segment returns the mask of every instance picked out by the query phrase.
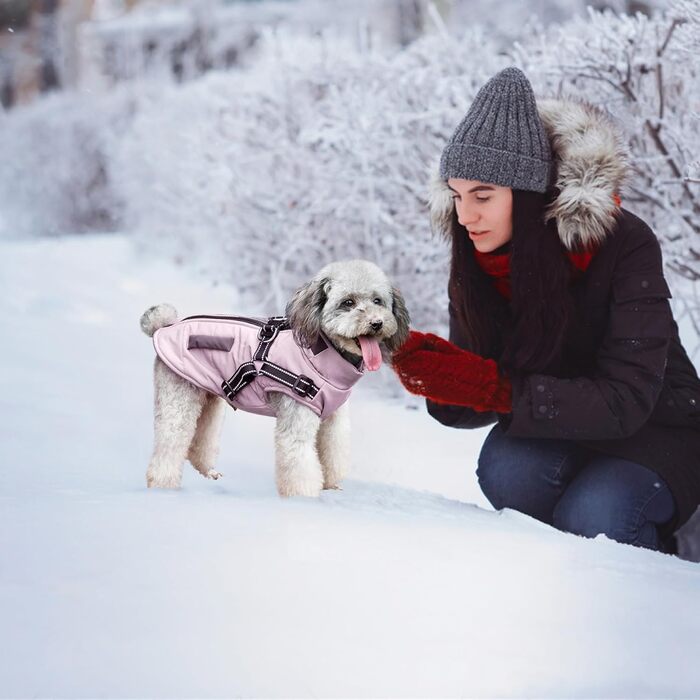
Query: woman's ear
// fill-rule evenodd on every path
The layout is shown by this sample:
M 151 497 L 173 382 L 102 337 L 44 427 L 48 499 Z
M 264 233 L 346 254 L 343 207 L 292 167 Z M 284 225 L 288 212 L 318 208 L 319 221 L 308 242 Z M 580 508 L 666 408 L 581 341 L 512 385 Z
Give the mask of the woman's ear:
M 404 300 L 402 295 L 396 288 L 392 288 L 392 312 L 397 323 L 397 330 L 395 334 L 385 340 L 385 344 L 388 350 L 392 352 L 398 349 L 407 340 L 409 332 L 410 317 Z
M 286 313 L 296 342 L 303 347 L 310 347 L 315 343 L 321 330 L 321 314 L 327 299 L 327 290 L 330 280 L 325 278 L 316 279 L 299 288 L 286 307 Z

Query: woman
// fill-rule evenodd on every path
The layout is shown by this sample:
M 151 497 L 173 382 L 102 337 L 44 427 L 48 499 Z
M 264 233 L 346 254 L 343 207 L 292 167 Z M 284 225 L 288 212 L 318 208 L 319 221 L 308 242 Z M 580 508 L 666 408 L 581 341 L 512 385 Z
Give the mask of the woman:
M 394 368 L 408 390 L 426 397 L 429 414 L 446 426 L 473 429 L 496 422 L 481 450 L 477 473 L 482 491 L 496 509 L 511 507 L 565 531 L 591 537 L 601 533 L 617 541 L 675 553 L 674 531 L 687 521 L 700 503 L 700 380 L 679 340 L 657 238 L 644 222 L 621 207 L 618 195 L 625 173 L 625 158 L 620 139 L 604 115 L 587 104 L 562 101 L 535 101 L 530 83 L 520 70 L 508 67 L 484 85 L 443 152 L 430 210 L 434 222 L 451 241 L 452 254 L 449 286 L 450 341 L 416 331 L 394 357 Z

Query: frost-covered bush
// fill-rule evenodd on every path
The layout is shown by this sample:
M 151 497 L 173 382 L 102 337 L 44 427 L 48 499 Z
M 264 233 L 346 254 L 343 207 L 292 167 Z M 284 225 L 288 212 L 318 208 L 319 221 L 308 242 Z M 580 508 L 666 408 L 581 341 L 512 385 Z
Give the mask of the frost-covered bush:
M 20 238 L 109 229 L 119 220 L 123 206 L 110 182 L 112 163 L 108 161 L 107 142 L 123 133 L 130 123 L 131 106 L 125 94 L 107 99 L 96 100 L 87 95 L 80 96 L 66 93 L 52 95 L 16 112 L 0 112 L 0 237 Z
M 425 197 L 428 170 L 484 79 L 513 60 L 525 68 L 540 94 L 578 96 L 603 106 L 617 118 L 629 139 L 634 174 L 624 194 L 625 204 L 649 221 L 662 239 L 670 269 L 692 280 L 697 277 L 693 238 L 698 232 L 697 193 L 686 180 L 698 155 L 698 118 L 691 105 L 697 98 L 697 60 L 690 60 L 674 15 L 654 19 L 590 12 L 589 17 L 535 32 L 513 48 L 512 57 L 501 56 L 478 27 L 456 40 L 446 34 L 428 37 L 397 54 L 361 54 L 337 42 L 268 35 L 260 59 L 247 75 L 217 75 L 199 84 L 195 92 L 173 93 L 129 133 L 128 163 L 121 159 L 121 180 L 134 188 L 122 195 L 142 236 L 169 241 L 174 250 L 208 257 L 200 263 L 217 276 L 229 276 L 245 290 L 279 306 L 294 284 L 327 260 L 353 256 L 374 258 L 409 289 L 416 323 L 436 323 L 434 311 L 443 295 L 446 266 L 445 247 L 428 234 Z M 188 161 L 160 168 L 159 197 L 143 199 L 149 189 L 139 190 L 141 161 L 164 163 L 184 157 Z M 176 113 L 185 127 L 170 123 L 177 133 L 169 136 L 162 130 L 162 111 Z M 196 122 L 189 101 L 201 103 Z M 183 168 L 196 168 L 186 177 L 181 177 Z
M 506 63 L 477 27 L 460 40 L 428 38 L 397 54 L 361 53 L 340 42 L 268 34 L 254 69 L 248 73 L 212 75 L 182 90 L 171 90 L 159 101 L 144 105 L 112 159 L 114 180 L 127 207 L 127 224 L 143 241 L 169 253 L 189 256 L 211 275 L 226 278 L 270 308 L 281 308 L 293 287 L 330 260 L 362 256 L 376 261 L 407 291 L 417 323 L 435 322 L 436 299 L 445 296 L 446 245 L 430 235 L 426 202 L 428 172 L 457 120 L 462 116 L 480 83 Z
M 478 24 L 456 37 L 451 31 L 436 32 L 400 51 L 361 50 L 336 36 L 301 37 L 278 31 L 264 34 L 256 59 L 246 71 L 214 72 L 182 86 L 134 84 L 93 99 L 61 97 L 11 117 L 1 115 L 0 145 L 12 164 L 0 171 L 0 225 L 16 229 L 75 230 L 103 221 L 133 231 L 139 242 L 160 255 L 184 259 L 212 278 L 230 281 L 265 308 L 279 312 L 293 287 L 330 260 L 352 257 L 372 258 L 392 275 L 407 296 L 416 326 L 444 331 L 447 246 L 429 232 L 426 192 L 429 174 L 453 128 L 467 110 L 479 85 L 499 69 L 514 62 L 526 70 L 539 94 L 577 96 L 605 107 L 619 122 L 628 137 L 633 167 L 623 203 L 651 223 L 663 243 L 675 293 L 694 320 L 700 307 L 694 296 L 698 266 L 698 161 L 700 154 L 698 55 L 700 27 L 696 3 L 677 0 L 665 15 L 653 18 L 590 12 L 588 17 L 545 29 L 532 24 L 526 36 L 506 54 Z
M 678 2 L 665 14 L 652 18 L 639 14 L 633 17 L 589 11 L 589 16 L 548 30 L 515 46 L 514 57 L 527 71 L 542 93 L 577 95 L 602 106 L 616 118 L 627 137 L 631 156 L 632 175 L 623 194 L 623 205 L 635 212 L 650 224 L 661 241 L 667 266 L 675 282 L 674 291 L 680 314 L 688 313 L 696 331 L 700 335 L 700 305 L 695 284 L 700 278 L 700 182 L 697 177 L 700 148 L 700 15 L 697 2 Z
M 629 141 L 633 174 L 624 193 L 626 206 L 636 211 L 655 228 L 665 246 L 671 268 L 693 280 L 700 279 L 696 239 L 700 231 L 700 189 L 687 181 L 700 149 L 700 88 L 700 60 L 683 43 L 683 24 L 674 13 L 651 19 L 641 14 L 631 17 L 590 11 L 588 19 L 575 20 L 563 26 L 550 28 L 541 38 L 516 46 L 515 56 L 537 80 L 542 92 L 580 95 L 606 108 L 617 118 Z

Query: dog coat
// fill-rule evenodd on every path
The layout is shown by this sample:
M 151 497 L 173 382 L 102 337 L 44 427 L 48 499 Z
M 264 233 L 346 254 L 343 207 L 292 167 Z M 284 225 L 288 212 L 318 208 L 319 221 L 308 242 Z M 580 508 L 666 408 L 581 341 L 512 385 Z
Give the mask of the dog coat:
M 192 316 L 154 331 L 153 342 L 157 355 L 171 370 L 202 389 L 225 399 L 233 408 L 268 416 L 276 415 L 269 401 L 270 392 L 281 392 L 310 408 L 323 420 L 346 401 L 353 386 L 364 373 L 364 362 L 357 367 L 343 357 L 322 333 L 312 348 L 303 348 L 296 343 L 286 318 L 274 317 L 267 319 L 226 316 Z

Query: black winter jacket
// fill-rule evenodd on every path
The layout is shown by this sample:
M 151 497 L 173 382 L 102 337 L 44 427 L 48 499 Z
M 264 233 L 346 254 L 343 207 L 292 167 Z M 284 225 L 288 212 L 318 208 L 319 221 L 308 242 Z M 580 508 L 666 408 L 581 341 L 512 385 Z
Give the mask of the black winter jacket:
M 655 470 L 667 483 L 676 501 L 679 517 L 668 527 L 675 529 L 688 519 L 700 502 L 700 379 L 681 344 L 668 300 L 671 295 L 663 274 L 661 252 L 656 236 L 642 220 L 624 209 L 617 225 L 572 289 L 578 313 L 566 340 L 566 376 L 557 377 L 534 374 L 514 384 L 512 414 L 479 413 L 469 408 L 427 402 L 429 414 L 447 426 L 459 428 L 477 428 L 499 421 L 506 434 L 512 437 L 569 439 L 606 454 L 634 461 Z M 469 350 L 451 314 L 450 341 Z

